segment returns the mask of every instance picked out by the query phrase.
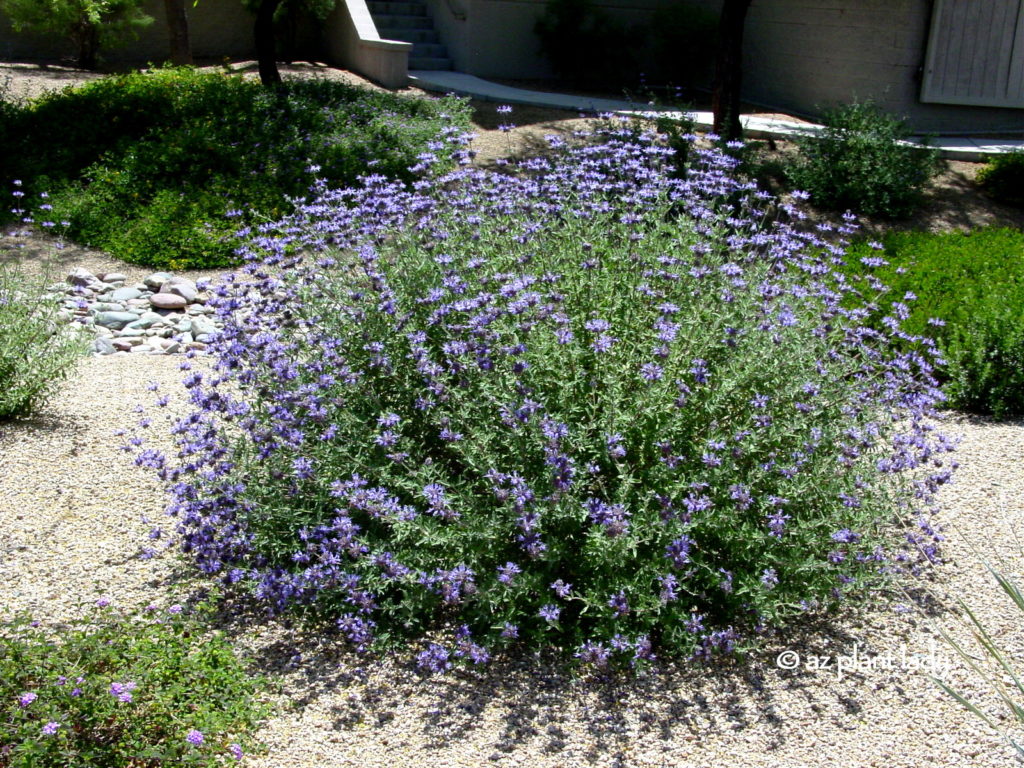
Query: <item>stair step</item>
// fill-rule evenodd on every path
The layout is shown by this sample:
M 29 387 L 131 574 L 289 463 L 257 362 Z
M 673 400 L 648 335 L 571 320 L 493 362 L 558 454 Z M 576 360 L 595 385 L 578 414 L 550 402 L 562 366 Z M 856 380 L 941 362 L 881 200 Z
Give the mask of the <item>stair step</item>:
M 413 43 L 413 47 L 410 53 L 410 57 L 417 58 L 436 58 L 440 59 L 447 58 L 447 49 L 445 45 L 441 43 L 418 43 Z
M 372 16 L 424 16 L 428 15 L 425 3 L 421 2 L 387 2 L 380 0 L 370 0 L 367 4 Z
M 382 24 L 391 29 L 433 29 L 433 21 L 429 16 L 403 15 L 388 15 L 381 18 Z
M 436 30 L 430 29 L 386 28 L 378 28 L 378 33 L 382 39 L 409 42 L 415 44 L 419 43 L 432 44 L 440 44 L 440 39 Z
M 430 58 L 410 57 L 408 61 L 408 66 L 409 70 L 416 70 L 439 71 L 452 69 L 452 61 L 448 58 Z

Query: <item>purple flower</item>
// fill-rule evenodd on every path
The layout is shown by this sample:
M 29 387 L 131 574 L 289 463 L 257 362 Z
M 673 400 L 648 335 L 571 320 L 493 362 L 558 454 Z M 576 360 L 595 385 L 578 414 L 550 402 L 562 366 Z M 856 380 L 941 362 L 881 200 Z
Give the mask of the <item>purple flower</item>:
M 128 703 L 132 701 L 132 696 L 131 692 L 137 687 L 135 682 L 131 682 L 124 683 L 112 683 L 109 690 L 110 694 L 115 697 L 121 702 Z
M 191 744 L 197 746 L 203 745 L 205 739 L 204 735 L 201 731 L 194 729 L 190 729 L 186 735 L 185 740 Z
M 418 668 L 435 673 L 447 670 L 450 666 L 450 655 L 448 650 L 437 644 L 431 643 L 426 650 L 417 655 L 417 664 Z
M 41 730 L 41 734 L 45 736 L 55 735 L 60 724 L 55 721 L 50 721 L 43 726 Z
M 671 562 L 674 568 L 681 569 L 690 559 L 689 554 L 693 544 L 693 540 L 688 536 L 684 534 L 672 541 L 666 548 L 666 556 Z
M 613 609 L 614 615 L 617 618 L 628 614 L 631 610 L 624 591 L 620 591 L 612 595 L 610 599 L 607 601 L 607 605 Z
M 560 615 L 561 609 L 553 604 L 546 604 L 539 610 L 538 615 L 551 625 L 558 621 Z
M 228 750 L 231 754 L 235 760 L 241 760 L 243 756 L 243 750 L 241 746 L 237 743 L 233 743 L 228 746 Z
M 572 583 L 566 583 L 561 578 L 550 585 L 551 589 L 555 592 L 557 596 L 564 599 L 568 598 L 572 587 Z
M 646 363 L 641 366 L 641 374 L 644 380 L 649 382 L 653 382 L 663 379 L 664 369 L 660 366 L 653 363 Z
M 779 582 L 776 570 L 772 568 L 767 568 L 763 570 L 761 578 L 761 583 L 769 590 L 773 589 Z
M 37 694 L 33 692 L 27 692 L 22 695 L 19 699 L 19 705 L 22 709 L 27 707 L 38 698 Z
M 610 457 L 615 458 L 624 458 L 626 454 L 626 448 L 622 444 L 623 436 L 617 433 L 606 436 L 606 446 Z
M 513 582 L 515 576 L 522 572 L 520 567 L 514 563 L 508 561 L 506 564 L 498 568 L 498 579 L 501 583 L 510 584 Z
M 103 608 L 107 607 L 112 603 L 109 599 L 104 597 L 99 599 L 95 603 L 97 607 Z

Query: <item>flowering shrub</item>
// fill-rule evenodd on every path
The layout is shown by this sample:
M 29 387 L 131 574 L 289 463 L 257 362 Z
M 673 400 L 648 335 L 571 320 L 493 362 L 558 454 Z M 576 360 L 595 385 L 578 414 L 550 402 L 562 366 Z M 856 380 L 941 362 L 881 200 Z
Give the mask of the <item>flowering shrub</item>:
M 227 642 L 217 634 L 210 635 L 178 604 L 163 610 L 152 604 L 134 616 L 122 614 L 102 598 L 93 610 L 96 616 L 78 621 L 58 639 L 25 616 L 0 624 L 0 765 L 11 768 L 43 768 L 182 765 L 211 766 L 238 761 L 252 742 L 248 734 L 269 710 L 256 700 L 262 682 L 246 675 Z
M 436 671 L 457 660 L 481 662 L 502 645 L 550 646 L 598 665 L 651 659 L 655 653 L 710 655 L 746 645 L 753 633 L 877 584 L 879 579 L 937 555 L 927 512 L 935 490 L 949 478 L 948 445 L 927 420 L 938 398 L 926 356 L 891 350 L 888 337 L 901 335 L 894 316 L 890 335 L 862 327 L 863 312 L 840 306 L 854 285 L 829 269 L 833 253 L 816 236 L 761 224 L 763 196 L 733 181 L 728 156 L 697 148 L 685 180 L 673 179 L 660 143 L 625 129 L 502 174 L 464 168 L 408 188 L 371 176 L 359 188 L 327 191 L 277 228 L 248 233 L 249 268 L 216 290 L 226 329 L 214 343 L 216 366 L 186 378 L 196 410 L 177 425 L 180 462 L 146 448 L 136 456 L 170 483 L 178 544 L 202 570 L 247 588 L 274 611 L 301 603 L 334 618 L 356 649 L 399 646 L 438 629 L 446 639 L 425 646 L 418 663 Z
M 59 319 L 60 303 L 46 299 L 46 280 L 22 275 L 12 267 L 0 264 L 0 419 L 27 416 L 42 405 L 74 368 L 77 361 L 86 351 L 86 343 L 82 335 Z M 25 223 L 32 223 L 33 217 L 23 202 L 24 195 L 17 181 L 14 190 L 15 199 L 19 202 L 14 212 Z

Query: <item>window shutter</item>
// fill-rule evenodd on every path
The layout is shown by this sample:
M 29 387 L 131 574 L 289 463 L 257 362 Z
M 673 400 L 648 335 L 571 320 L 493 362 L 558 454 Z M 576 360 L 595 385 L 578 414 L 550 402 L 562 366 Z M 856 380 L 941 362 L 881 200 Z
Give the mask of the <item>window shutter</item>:
M 1024 0 L 935 0 L 920 101 L 937 103 L 1024 108 Z

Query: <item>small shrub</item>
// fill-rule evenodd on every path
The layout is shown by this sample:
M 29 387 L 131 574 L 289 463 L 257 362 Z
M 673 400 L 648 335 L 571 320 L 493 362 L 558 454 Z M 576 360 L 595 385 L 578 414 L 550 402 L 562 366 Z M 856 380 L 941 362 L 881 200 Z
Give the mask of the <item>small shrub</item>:
M 978 184 L 998 201 L 1011 205 L 1024 206 L 1024 151 L 1019 150 L 1005 154 L 992 156 L 983 168 L 979 170 L 976 179 Z
M 876 586 L 881 578 L 936 555 L 935 533 L 923 511 L 910 531 L 908 520 L 949 476 L 949 466 L 924 466 L 950 448 L 926 423 L 937 394 L 924 356 L 903 356 L 839 305 L 847 287 L 819 255 L 818 239 L 781 227 L 765 231 L 758 195 L 732 205 L 744 185 L 727 175 L 733 159 L 697 147 L 685 180 L 671 178 L 666 147 L 626 126 L 549 159 L 526 160 L 519 174 L 463 169 L 408 188 L 373 178 L 359 188 L 328 192 L 245 245 L 252 267 L 217 292 L 225 329 L 214 343 L 216 377 L 196 371 L 185 381 L 197 410 L 174 427 L 185 464 L 148 450 L 136 458 L 169 482 L 178 543 L 200 569 L 251 591 L 275 611 L 299 605 L 335 620 L 356 649 L 405 647 L 441 632 L 417 657 L 422 668 L 439 670 L 456 660 L 484 662 L 493 650 L 512 645 L 553 649 L 594 664 L 645 663 L 655 654 L 709 656 L 749 646 L 760 631 Z M 284 247 L 311 255 L 283 258 Z
M 45 768 L 179 765 L 218 766 L 238 760 L 254 746 L 250 733 L 269 710 L 259 699 L 263 681 L 248 676 L 222 635 L 206 631 L 196 617 L 187 615 L 178 604 L 163 611 L 152 605 L 132 616 L 120 612 L 101 599 L 90 617 L 80 619 L 56 635 L 24 616 L 0 624 L 0 720 L 4 725 L 4 737 L 0 746 L 0 764 L 8 768 Z
M 82 334 L 59 318 L 60 302 L 46 298 L 46 279 L 27 277 L 11 266 L 0 264 L 0 420 L 28 416 L 42 406 L 74 369 L 75 363 L 86 352 L 86 343 Z
M 883 238 L 881 253 L 863 244 L 851 252 L 847 272 L 853 275 L 868 271 L 889 288 L 878 303 L 881 308 L 905 301 L 904 329 L 911 334 L 929 333 L 937 339 L 945 361 L 938 374 L 945 382 L 950 406 L 973 412 L 1005 417 L 1024 414 L 1024 232 L 1002 228 L 987 228 L 965 233 L 893 233 Z M 890 310 L 879 309 L 874 317 L 877 328 L 880 317 Z M 870 268 L 879 259 L 886 263 Z M 905 302 L 908 293 L 916 298 Z
M 790 180 L 798 188 L 809 193 L 815 206 L 840 212 L 850 210 L 863 215 L 898 218 L 910 215 L 920 203 L 922 191 L 940 167 L 936 150 L 904 144 L 910 134 L 904 122 L 883 112 L 870 102 L 847 105 L 826 113 L 824 117 L 824 130 L 817 136 L 798 139 L 800 157 L 789 169 Z
M 107 250 L 120 259 L 157 268 L 213 268 L 237 261 L 227 237 L 240 224 L 276 219 L 292 208 L 291 198 L 305 198 L 316 174 L 333 184 L 348 185 L 361 175 L 371 172 L 412 181 L 418 174 L 409 170 L 445 131 L 460 132 L 468 123 L 468 107 L 457 99 L 411 99 L 326 80 L 289 81 L 280 89 L 267 89 L 243 77 L 170 68 L 107 78 L 49 95 L 16 110 L 14 124 L 6 129 L 12 141 L 0 147 L 0 165 L 14 176 L 47 184 L 56 216 L 70 222 L 69 237 Z M 224 218 L 230 210 L 240 216 Z

